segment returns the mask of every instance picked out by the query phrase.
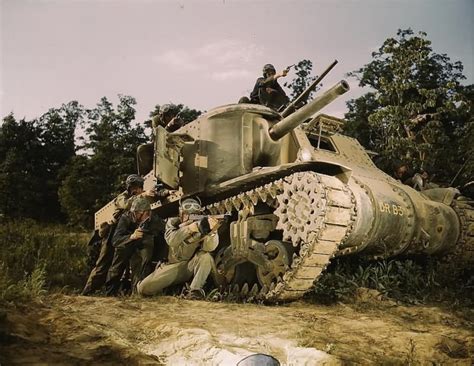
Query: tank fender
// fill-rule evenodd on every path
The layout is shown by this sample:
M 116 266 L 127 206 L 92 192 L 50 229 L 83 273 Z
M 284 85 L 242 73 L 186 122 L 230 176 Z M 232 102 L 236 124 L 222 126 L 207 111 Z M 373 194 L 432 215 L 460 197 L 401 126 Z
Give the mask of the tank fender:
M 434 188 L 425 190 L 421 192 L 421 194 L 434 201 L 442 203 L 447 205 L 450 206 L 454 200 L 456 196 L 458 196 L 460 193 L 458 189 L 451 187 L 447 188 Z
M 311 164 L 311 168 L 314 172 L 323 174 L 333 176 L 339 179 L 343 184 L 348 184 L 352 174 L 352 170 L 348 167 L 341 164 L 336 163 L 333 161 L 328 161 L 320 160 Z M 299 159 L 302 160 L 304 159 Z

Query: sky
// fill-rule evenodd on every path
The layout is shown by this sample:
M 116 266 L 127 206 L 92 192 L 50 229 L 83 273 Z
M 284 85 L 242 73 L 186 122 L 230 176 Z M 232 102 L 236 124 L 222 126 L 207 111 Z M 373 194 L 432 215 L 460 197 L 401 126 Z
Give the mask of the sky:
M 474 0 L 304 0 L 298 1 L 268 0 L 239 1 L 235 0 L 33 0 L 0 0 L 0 118 L 12 112 L 18 118 L 34 119 L 50 109 L 75 99 L 87 108 L 93 108 L 104 95 L 115 104 L 118 94 L 131 95 L 137 99 L 137 122 L 145 120 L 156 104 L 179 103 L 201 110 L 208 110 L 217 106 L 237 102 L 240 97 L 249 94 L 264 64 L 272 63 L 280 70 L 303 59 L 312 60 L 314 74 L 320 74 L 334 59 L 340 62 L 323 81 L 323 90 L 345 78 L 352 89 L 322 111 L 342 118 L 346 110 L 346 101 L 359 96 L 367 91 L 359 88 L 355 79 L 346 77 L 346 73 L 356 70 L 371 61 L 371 53 L 379 48 L 386 38 L 395 36 L 398 29 L 412 28 L 415 32 L 426 31 L 435 52 L 448 54 L 452 61 L 460 61 L 464 64 L 465 84 L 474 83 Z M 291 80 L 295 74 L 291 72 L 281 83 Z

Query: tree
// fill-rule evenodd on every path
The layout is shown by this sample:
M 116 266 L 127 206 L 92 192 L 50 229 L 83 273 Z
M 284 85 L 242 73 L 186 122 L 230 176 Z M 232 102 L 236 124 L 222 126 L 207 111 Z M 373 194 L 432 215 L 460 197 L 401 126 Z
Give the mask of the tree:
M 346 115 L 347 120 L 346 131 L 359 138 L 364 146 L 379 152 L 381 167 L 389 170 L 393 160 L 401 160 L 412 164 L 414 169 L 423 168 L 436 172 L 439 179 L 446 181 L 463 162 L 461 158 L 452 152 L 458 142 L 457 131 L 464 128 L 467 121 L 465 116 L 472 115 L 472 104 L 470 107 L 464 87 L 459 83 L 465 78 L 462 73 L 463 67 L 459 61 L 452 63 L 447 55 L 433 52 L 430 41 L 426 38 L 427 34 L 421 31 L 416 36 L 411 29 L 397 31 L 397 37 L 387 39 L 379 49 L 372 54 L 373 61 L 348 75 L 358 78 L 360 86 L 369 86 L 374 90 L 359 98 L 348 102 L 349 111 Z
M 139 145 L 147 142 L 143 126 L 131 124 L 135 117 L 135 99 L 129 96 L 119 95 L 119 103 L 116 108 L 107 98 L 103 97 L 95 108 L 86 111 L 86 115 L 82 125 L 85 134 L 79 139 L 79 153 L 63 171 L 62 176 L 63 181 L 59 191 L 61 204 L 71 223 L 90 227 L 93 219 L 93 213 L 114 197 L 121 188 L 127 175 L 136 172 L 136 150 Z
M 292 100 L 299 96 L 310 84 L 316 80 L 316 76 L 311 76 L 313 66 L 312 61 L 304 59 L 300 61 L 295 65 L 295 69 L 296 77 L 290 82 L 285 82 L 283 85 L 291 90 L 290 99 Z M 312 93 L 310 93 L 309 99 Z
M 74 131 L 82 112 L 81 108 L 77 102 L 71 102 L 59 108 L 53 108 L 39 118 L 31 121 L 22 120 L 17 122 L 12 113 L 4 118 L 0 134 L 0 162 L 1 166 L 0 181 L 0 199 L 2 203 L 1 214 L 10 217 L 27 217 L 45 221 L 58 220 L 62 217 L 57 195 L 59 184 L 59 172 L 64 166 L 75 154 L 74 139 Z

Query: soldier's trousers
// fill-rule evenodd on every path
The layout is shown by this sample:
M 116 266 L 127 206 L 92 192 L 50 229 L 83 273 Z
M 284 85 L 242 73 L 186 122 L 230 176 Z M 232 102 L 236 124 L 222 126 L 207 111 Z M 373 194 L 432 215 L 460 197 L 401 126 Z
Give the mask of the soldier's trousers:
M 202 289 L 211 271 L 215 269 L 215 265 L 213 257 L 208 252 L 198 251 L 191 260 L 168 264 L 161 266 L 139 283 L 137 287 L 137 291 L 139 294 L 149 296 L 157 294 L 167 287 L 178 284 L 184 283 L 193 278 L 190 286 L 191 290 Z
M 111 266 L 114 254 L 114 248 L 107 237 L 102 239 L 100 252 L 96 263 L 89 276 L 83 291 L 84 296 L 100 289 L 105 283 L 110 266 Z
M 115 248 L 112 264 L 108 272 L 106 284 L 106 289 L 107 295 L 116 295 L 120 288 L 120 281 L 126 268 L 128 261 L 130 261 L 130 266 L 132 274 L 132 289 L 135 288 L 136 284 L 148 274 L 147 271 L 152 258 L 154 245 L 153 236 L 146 236 L 139 242 L 135 244 L 123 246 L 119 246 Z

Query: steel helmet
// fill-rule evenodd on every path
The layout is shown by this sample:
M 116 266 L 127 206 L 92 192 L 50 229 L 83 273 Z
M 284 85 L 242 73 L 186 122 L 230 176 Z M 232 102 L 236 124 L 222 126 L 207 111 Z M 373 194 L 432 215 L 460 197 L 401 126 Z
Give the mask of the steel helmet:
M 270 71 L 276 72 L 276 71 L 275 67 L 271 64 L 265 64 L 263 67 L 263 73 L 264 75 Z
M 142 196 L 137 196 L 133 201 L 131 205 L 130 210 L 132 212 L 139 212 L 150 211 L 151 207 L 150 202 L 146 198 Z
M 253 354 L 246 357 L 241 360 L 237 363 L 237 366 L 280 366 L 280 362 L 275 358 L 272 356 L 259 353 L 261 354 Z
M 130 174 L 126 179 L 126 185 L 127 191 L 130 187 L 134 186 L 143 187 L 144 181 L 144 179 L 140 176 L 136 174 Z

